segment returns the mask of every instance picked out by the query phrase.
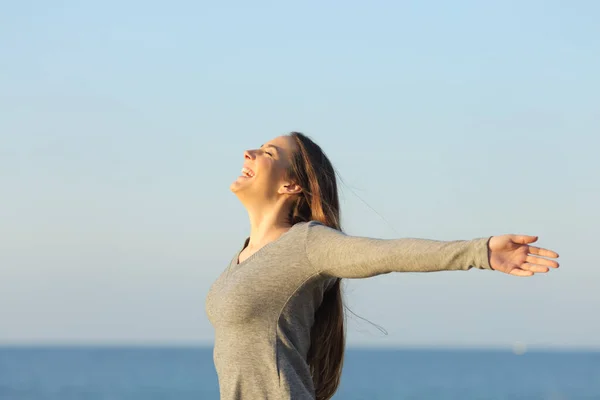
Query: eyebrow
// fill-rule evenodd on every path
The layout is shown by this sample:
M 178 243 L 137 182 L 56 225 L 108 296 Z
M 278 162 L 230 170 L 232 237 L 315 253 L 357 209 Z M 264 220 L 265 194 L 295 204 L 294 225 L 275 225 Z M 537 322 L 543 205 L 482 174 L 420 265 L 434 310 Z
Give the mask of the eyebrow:
M 261 150 L 263 147 L 270 147 L 276 150 L 277 151 L 279 151 L 279 148 L 278 147 L 271 144 L 264 145 L 264 144 L 260 146 Z

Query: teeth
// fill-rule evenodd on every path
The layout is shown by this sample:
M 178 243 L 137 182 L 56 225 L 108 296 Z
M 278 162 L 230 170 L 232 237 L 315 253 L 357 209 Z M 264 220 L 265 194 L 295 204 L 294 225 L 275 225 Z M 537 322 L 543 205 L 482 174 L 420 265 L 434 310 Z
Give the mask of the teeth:
M 249 169 L 245 167 L 243 168 L 242 169 L 242 174 L 248 177 L 253 177 L 254 175 L 254 173 Z

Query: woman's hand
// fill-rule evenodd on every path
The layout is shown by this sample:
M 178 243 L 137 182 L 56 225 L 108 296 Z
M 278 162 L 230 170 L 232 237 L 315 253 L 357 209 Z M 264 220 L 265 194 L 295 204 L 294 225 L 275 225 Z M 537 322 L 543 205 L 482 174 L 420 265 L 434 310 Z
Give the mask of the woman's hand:
M 555 261 L 541 257 L 558 258 L 558 254 L 549 250 L 528 245 L 538 240 L 537 236 L 513 235 L 503 235 L 501 236 L 493 236 L 488 243 L 490 263 L 492 269 L 516 276 L 531 276 L 535 273 L 545 273 L 549 271 L 549 268 L 556 268 L 560 265 Z

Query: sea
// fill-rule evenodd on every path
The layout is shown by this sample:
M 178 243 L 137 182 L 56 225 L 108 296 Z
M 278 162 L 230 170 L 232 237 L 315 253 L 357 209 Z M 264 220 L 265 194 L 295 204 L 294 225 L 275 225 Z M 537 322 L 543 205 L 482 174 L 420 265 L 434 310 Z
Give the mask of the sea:
M 515 353 L 510 350 L 368 349 L 348 348 L 340 387 L 333 399 L 340 400 L 417 399 L 549 399 L 600 399 L 600 352 L 532 351 Z M 0 347 L 0 400 L 186 400 L 219 399 L 218 382 L 213 363 L 211 348 L 188 347 Z

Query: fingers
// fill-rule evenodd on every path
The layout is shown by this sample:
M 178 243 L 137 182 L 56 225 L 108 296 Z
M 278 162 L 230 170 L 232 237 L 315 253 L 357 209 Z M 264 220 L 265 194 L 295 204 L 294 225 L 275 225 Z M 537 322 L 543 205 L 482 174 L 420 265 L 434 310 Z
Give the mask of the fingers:
M 519 268 L 513 268 L 509 273 L 509 274 L 517 276 L 524 277 L 533 276 L 534 274 L 534 273 L 530 271 L 526 271 Z
M 559 263 L 555 261 L 546 259 L 545 258 L 537 257 L 530 255 L 528 255 L 526 259 L 526 263 L 539 265 L 546 266 L 553 268 L 557 268 L 559 267 Z
M 535 242 L 538 238 L 537 236 L 517 235 L 512 235 L 512 236 L 511 240 L 515 243 L 522 244 L 526 244 Z
M 528 253 L 542 256 L 544 257 L 557 258 L 560 256 L 555 252 L 550 250 L 537 247 L 533 246 L 529 246 Z M 527 244 L 532 243 L 538 240 L 538 236 L 518 235 L 511 235 L 511 239 L 514 243 L 521 244 Z
M 549 269 L 547 266 L 536 264 L 529 263 L 525 263 L 520 266 L 520 269 L 534 273 L 545 273 L 549 271 Z
M 545 257 L 556 258 L 560 257 L 559 256 L 556 252 L 550 250 L 532 246 L 529 246 L 528 253 L 537 255 Z

